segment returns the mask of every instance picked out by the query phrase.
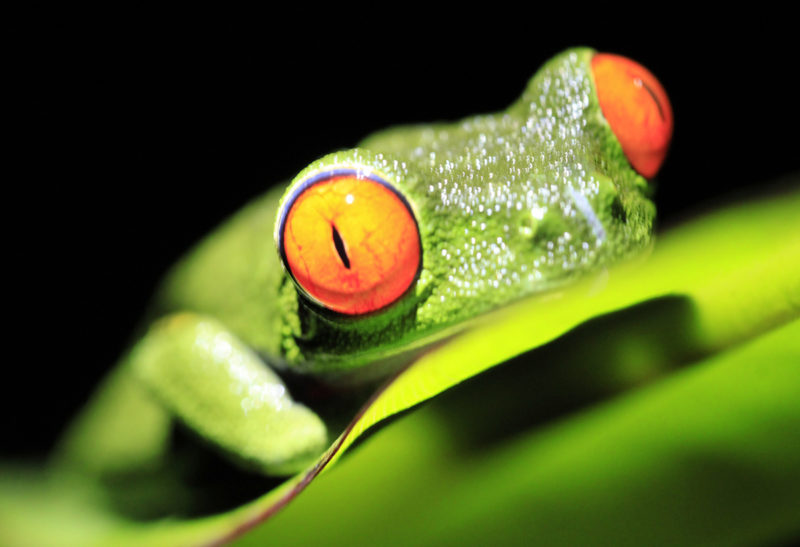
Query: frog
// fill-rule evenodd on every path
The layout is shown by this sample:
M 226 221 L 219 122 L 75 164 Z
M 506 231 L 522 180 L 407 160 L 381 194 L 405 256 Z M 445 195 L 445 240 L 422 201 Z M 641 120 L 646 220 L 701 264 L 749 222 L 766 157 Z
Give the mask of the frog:
M 419 354 L 469 325 L 475 318 L 528 296 L 555 291 L 651 247 L 656 208 L 652 200 L 652 181 L 666 157 L 673 128 L 672 110 L 664 89 L 651 71 L 625 57 L 579 46 L 555 55 L 533 75 L 520 97 L 503 112 L 471 116 L 458 121 L 395 127 L 370 135 L 353 148 L 332 152 L 304 167 L 286 187 L 275 187 L 245 206 L 189 252 L 171 269 L 158 289 L 141 331 L 65 434 L 56 452 L 59 464 L 101 477 L 149 467 L 165 455 L 174 424 L 184 427 L 240 465 L 267 476 L 287 476 L 312 465 L 338 433 L 308 393 L 336 393 L 374 385 L 403 369 Z

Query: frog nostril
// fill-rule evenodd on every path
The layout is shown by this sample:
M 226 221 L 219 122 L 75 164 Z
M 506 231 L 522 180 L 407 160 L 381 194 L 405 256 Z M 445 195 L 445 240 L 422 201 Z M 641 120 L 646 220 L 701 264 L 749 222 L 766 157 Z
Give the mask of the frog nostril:
M 620 196 L 616 196 L 611 204 L 610 212 L 613 219 L 617 220 L 623 223 L 627 223 L 627 213 L 619 197 Z
M 525 217 L 520 221 L 519 226 L 519 232 L 522 237 L 528 239 L 533 239 L 537 232 L 538 222 L 534 221 L 533 217 Z

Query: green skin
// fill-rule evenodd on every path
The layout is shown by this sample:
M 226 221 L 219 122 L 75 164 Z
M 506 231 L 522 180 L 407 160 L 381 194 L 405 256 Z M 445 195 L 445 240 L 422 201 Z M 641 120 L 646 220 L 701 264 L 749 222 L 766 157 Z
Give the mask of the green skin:
M 394 128 L 369 137 L 357 148 L 327 155 L 301 171 L 285 192 L 272 191 L 253 202 L 205 240 L 172 270 L 154 302 L 154 322 L 129 352 L 64 438 L 59 454 L 63 461 L 95 474 L 112 473 L 145 467 L 163 455 L 172 420 L 176 419 L 236 459 L 267 474 L 295 473 L 310 463 L 328 446 L 331 433 L 315 412 L 292 399 L 279 374 L 291 373 L 334 384 L 379 378 L 410 360 L 416 350 L 453 332 L 480 314 L 530 294 L 552 289 L 643 249 L 650 243 L 655 207 L 647 198 L 648 182 L 631 168 L 598 105 L 590 67 L 592 49 L 572 49 L 552 58 L 538 71 L 519 100 L 500 114 L 477 116 L 454 123 Z M 274 238 L 276 218 L 292 188 L 318 172 L 347 167 L 374 174 L 391 183 L 409 202 L 418 223 L 422 245 L 422 264 L 419 278 L 401 298 L 385 308 L 358 318 L 324 311 L 303 298 L 282 266 Z

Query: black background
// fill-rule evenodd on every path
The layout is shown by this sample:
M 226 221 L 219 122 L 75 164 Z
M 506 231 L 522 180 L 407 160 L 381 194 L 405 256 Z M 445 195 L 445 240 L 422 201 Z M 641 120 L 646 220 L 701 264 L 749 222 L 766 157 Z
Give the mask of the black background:
M 648 16 L 612 27 L 600 20 L 578 29 L 568 13 L 548 17 L 483 13 L 470 19 L 424 22 L 421 14 L 405 13 L 405 19 L 388 25 L 386 13 L 371 19 L 363 14 L 341 17 L 276 14 L 192 14 L 52 13 L 41 11 L 17 27 L 10 54 L 20 70 L 7 81 L 20 94 L 11 107 L 10 176 L 6 179 L 7 243 L 6 268 L 13 280 L 7 282 L 6 379 L 3 383 L 3 454 L 23 457 L 45 451 L 125 345 L 160 275 L 185 249 L 249 199 L 273 184 L 292 178 L 304 165 L 328 152 L 352 146 L 371 131 L 402 123 L 457 119 L 470 114 L 500 110 L 515 100 L 541 62 L 568 46 L 585 45 L 630 56 L 654 71 L 671 97 L 676 123 L 672 149 L 658 180 L 659 228 L 725 201 L 724 195 L 758 192 L 763 183 L 799 170 L 796 47 L 786 30 L 752 16 L 741 26 L 716 20 L 690 23 L 690 16 L 655 28 Z

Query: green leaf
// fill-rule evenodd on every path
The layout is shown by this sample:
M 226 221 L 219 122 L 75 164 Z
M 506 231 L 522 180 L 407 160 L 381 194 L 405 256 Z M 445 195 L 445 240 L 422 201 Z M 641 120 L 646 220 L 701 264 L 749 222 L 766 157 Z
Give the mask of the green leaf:
M 380 433 L 271 521 L 242 539 L 241 545 L 286 544 L 366 545 L 395 544 L 687 545 L 772 544 L 800 530 L 797 494 L 800 488 L 800 323 L 795 321 L 739 348 L 693 364 L 658 382 L 562 417 L 542 427 L 480 449 L 462 442 L 463 429 L 469 429 L 469 405 L 482 402 L 475 396 L 484 381 L 463 393 L 451 393 Z M 451 418 L 453 405 L 462 411 L 460 424 Z

